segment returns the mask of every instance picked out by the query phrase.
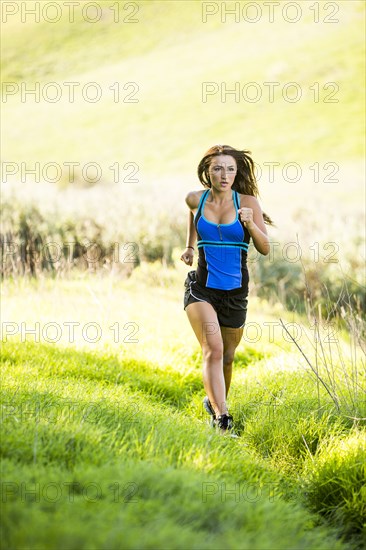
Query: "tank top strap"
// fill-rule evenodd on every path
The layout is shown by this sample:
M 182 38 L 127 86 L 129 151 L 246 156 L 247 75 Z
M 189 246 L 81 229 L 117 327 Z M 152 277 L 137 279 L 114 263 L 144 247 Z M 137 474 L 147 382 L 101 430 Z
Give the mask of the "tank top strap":
M 200 200 L 198 206 L 198 207 L 195 218 L 196 216 L 197 218 L 200 213 L 201 215 L 202 208 L 205 201 L 210 190 L 211 189 L 208 189 L 201 195 Z
M 240 209 L 240 202 L 239 195 L 237 191 L 234 191 L 234 203 L 236 207 L 237 210 Z

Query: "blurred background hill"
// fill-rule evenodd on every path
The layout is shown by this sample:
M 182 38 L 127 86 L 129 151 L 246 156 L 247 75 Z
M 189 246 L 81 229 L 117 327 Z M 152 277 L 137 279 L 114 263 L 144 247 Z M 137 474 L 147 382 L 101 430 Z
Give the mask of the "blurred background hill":
M 262 208 L 271 216 L 277 226 L 268 230 L 274 243 L 298 242 L 303 256 L 320 264 L 321 258 L 342 261 L 344 272 L 351 273 L 355 259 L 362 257 L 365 195 L 363 158 L 364 152 L 364 2 L 355 1 L 298 3 L 297 13 L 283 1 L 274 11 L 272 23 L 267 4 L 242 2 L 237 16 L 222 13 L 223 4 L 194 1 L 141 1 L 130 3 L 101 3 L 99 19 L 96 11 L 75 9 L 72 23 L 64 6 L 59 21 L 52 23 L 29 16 L 22 23 L 20 10 L 3 25 L 3 162 L 14 163 L 14 175 L 3 174 L 4 228 L 19 234 L 23 207 L 33 205 L 43 221 L 44 235 L 58 233 L 67 226 L 90 242 L 97 239 L 104 248 L 115 242 L 137 244 L 139 260 L 161 259 L 168 264 L 184 245 L 187 209 L 184 198 L 188 190 L 201 188 L 195 169 L 206 148 L 218 142 L 250 150 L 256 164 Z M 32 169 L 38 161 L 41 173 L 39 180 L 21 170 Z M 46 163 L 56 163 L 61 169 L 41 172 Z M 352 277 L 360 283 L 358 263 Z M 56 19 L 56 11 L 47 11 L 48 19 Z M 40 97 L 25 93 L 38 88 Z M 70 163 L 77 163 L 70 178 Z M 204 97 L 205 86 L 214 91 Z M 230 92 L 237 86 L 239 97 Z M 208 9 L 217 13 L 205 15 Z

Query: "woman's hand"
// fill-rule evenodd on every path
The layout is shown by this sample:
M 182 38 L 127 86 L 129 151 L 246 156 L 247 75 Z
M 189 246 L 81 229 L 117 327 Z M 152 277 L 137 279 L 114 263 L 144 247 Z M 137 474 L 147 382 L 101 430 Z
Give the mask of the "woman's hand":
M 186 248 L 180 258 L 185 264 L 192 266 L 193 262 L 194 254 L 194 250 L 191 248 Z
M 238 208 L 238 213 L 242 222 L 243 222 L 245 227 L 249 229 L 254 225 L 253 214 L 253 209 L 247 207 L 243 207 L 239 209 Z
M 247 204 L 251 204 L 252 208 L 248 207 L 241 207 L 238 211 L 241 220 L 250 233 L 251 238 L 256 249 L 263 255 L 268 255 L 270 251 L 270 245 L 265 224 L 264 226 L 263 214 L 257 199 L 254 197 L 246 197 Z

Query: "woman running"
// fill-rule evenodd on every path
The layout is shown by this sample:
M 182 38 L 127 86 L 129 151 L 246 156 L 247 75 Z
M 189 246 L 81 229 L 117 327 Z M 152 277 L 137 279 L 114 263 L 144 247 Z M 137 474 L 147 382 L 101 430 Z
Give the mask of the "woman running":
M 262 210 L 256 197 L 259 193 L 254 173 L 254 164 L 249 151 L 241 151 L 227 145 L 216 145 L 207 151 L 198 166 L 198 178 L 206 190 L 188 192 L 185 200 L 190 210 L 187 229 L 187 246 L 181 257 L 182 261 L 191 266 L 194 258 L 194 245 L 197 237 L 198 263 L 196 271 L 190 271 L 185 281 L 184 307 L 190 323 L 202 349 L 203 361 L 203 383 L 207 394 L 203 402 L 205 409 L 211 416 L 210 424 L 217 427 L 224 433 L 233 428 L 233 419 L 228 410 L 226 402 L 230 386 L 235 349 L 240 342 L 246 318 L 249 276 L 247 266 L 247 257 L 250 239 L 261 254 L 268 255 L 270 247 L 265 224 L 273 225 L 272 221 Z

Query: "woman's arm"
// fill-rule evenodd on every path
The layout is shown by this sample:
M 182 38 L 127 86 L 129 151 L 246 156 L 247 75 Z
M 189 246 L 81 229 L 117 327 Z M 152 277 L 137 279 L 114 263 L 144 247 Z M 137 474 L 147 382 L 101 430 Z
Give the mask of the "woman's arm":
M 191 209 L 197 208 L 197 198 L 195 192 L 190 192 L 186 197 L 185 201 L 190 210 L 189 211 L 187 221 L 187 229 L 186 248 L 183 253 L 180 259 L 190 266 L 194 265 L 193 264 L 194 252 L 194 246 L 197 239 L 197 235 L 194 222 L 194 215 Z
M 240 217 L 250 234 L 256 249 L 263 255 L 268 255 L 270 251 L 270 245 L 265 225 L 263 219 L 263 214 L 258 201 L 255 196 L 245 196 L 245 201 L 248 206 L 242 207 L 238 210 Z
M 188 214 L 187 223 L 187 233 L 186 246 L 189 247 L 194 247 L 195 244 L 197 239 L 197 235 L 194 223 L 194 216 L 192 211 L 190 210 Z

